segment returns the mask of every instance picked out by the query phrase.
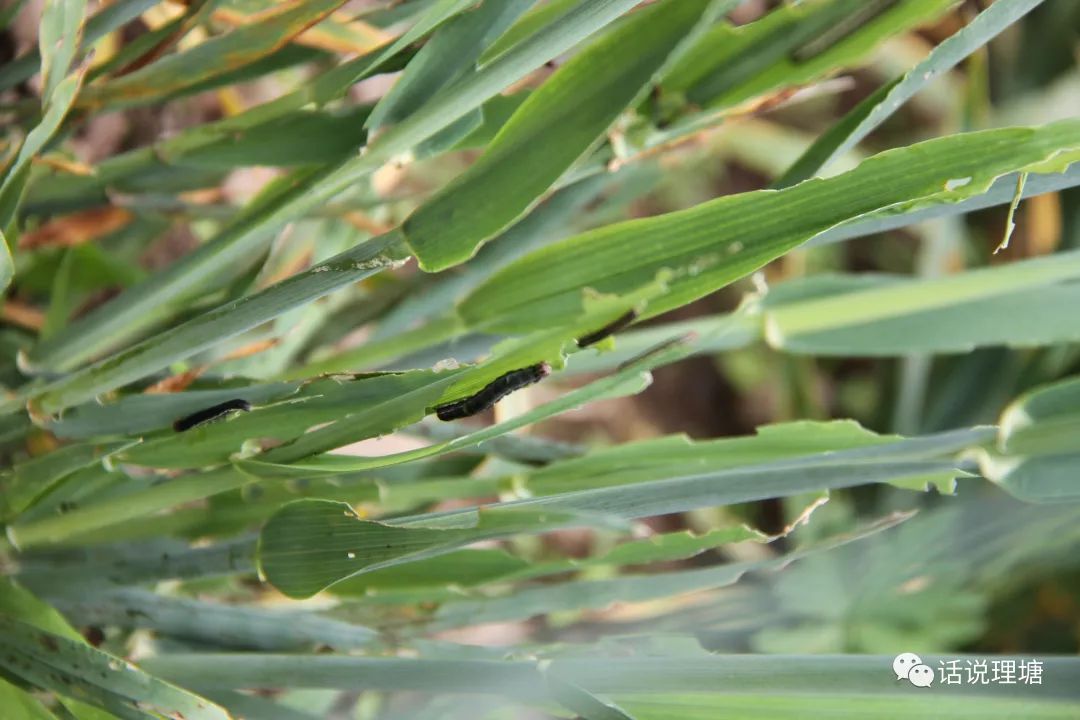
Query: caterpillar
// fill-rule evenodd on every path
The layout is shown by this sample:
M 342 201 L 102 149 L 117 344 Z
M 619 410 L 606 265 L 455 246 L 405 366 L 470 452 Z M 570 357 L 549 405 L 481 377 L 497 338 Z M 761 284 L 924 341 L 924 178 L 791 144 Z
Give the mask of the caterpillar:
M 484 411 L 512 392 L 540 381 L 550 373 L 550 366 L 546 362 L 511 371 L 494 380 L 474 395 L 435 408 L 436 414 L 440 420 L 449 421 L 471 416 Z
M 630 310 L 612 322 L 605 326 L 576 340 L 578 346 L 583 348 L 596 343 L 617 332 L 625 328 L 637 319 L 638 315 L 637 310 Z
M 810 41 L 792 51 L 791 58 L 795 63 L 803 63 L 825 52 L 897 4 L 899 0 L 867 0 L 864 4 L 846 16 L 840 19 Z
M 238 410 L 247 412 L 251 410 L 251 404 L 246 400 L 237 398 L 223 402 L 196 412 L 176 420 L 173 424 L 174 431 L 183 432 L 205 423 L 219 418 L 231 411 Z
M 677 336 L 664 341 L 636 355 L 621 363 L 617 367 L 617 371 L 620 372 L 640 363 L 649 358 L 678 345 L 685 343 L 692 342 L 698 338 L 698 333 L 692 331 L 681 335 Z

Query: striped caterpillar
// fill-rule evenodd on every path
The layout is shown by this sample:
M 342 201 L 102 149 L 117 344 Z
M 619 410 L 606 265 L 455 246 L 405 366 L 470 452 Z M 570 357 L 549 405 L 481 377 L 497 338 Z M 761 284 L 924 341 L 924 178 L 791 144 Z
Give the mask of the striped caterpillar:
M 436 414 L 440 420 L 449 421 L 471 416 L 487 410 L 504 397 L 515 391 L 539 381 L 550 373 L 550 367 L 546 362 L 511 371 L 494 380 L 474 395 L 435 408 Z
M 623 329 L 632 323 L 637 319 L 638 315 L 637 310 L 630 310 L 612 322 L 605 326 L 580 338 L 576 341 L 578 346 L 583 348 L 596 343 L 617 332 Z
M 247 412 L 251 410 L 251 404 L 247 401 L 239 398 L 226 401 L 183 417 L 173 422 L 173 429 L 177 432 L 183 432 L 205 423 L 218 419 L 231 411 L 239 410 Z

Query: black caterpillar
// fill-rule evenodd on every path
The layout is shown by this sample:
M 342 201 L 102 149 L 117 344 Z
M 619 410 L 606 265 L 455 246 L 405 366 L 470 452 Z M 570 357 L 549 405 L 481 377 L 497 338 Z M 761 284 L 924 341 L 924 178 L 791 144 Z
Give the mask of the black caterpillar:
M 487 410 L 504 397 L 515 391 L 539 381 L 550 373 L 550 367 L 546 362 L 511 371 L 496 379 L 473 395 L 435 408 L 436 414 L 440 420 L 449 421 L 468 417 Z
M 607 325 L 576 340 L 578 346 L 583 348 L 596 343 L 617 332 L 625 328 L 637 319 L 638 315 L 637 310 L 631 310 Z
M 251 404 L 243 399 L 232 399 L 196 412 L 177 420 L 173 424 L 173 429 L 177 432 L 183 432 L 202 424 L 219 418 L 231 411 L 237 410 L 246 411 L 251 411 Z

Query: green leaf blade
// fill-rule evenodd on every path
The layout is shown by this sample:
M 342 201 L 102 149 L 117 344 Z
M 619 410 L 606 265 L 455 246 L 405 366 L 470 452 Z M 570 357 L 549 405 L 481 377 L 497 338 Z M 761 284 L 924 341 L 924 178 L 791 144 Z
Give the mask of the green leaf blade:
M 649 282 L 661 272 L 674 273 L 667 294 L 649 304 L 644 316 L 655 315 L 717 290 L 831 227 L 872 212 L 956 202 L 981 192 L 1001 175 L 1058 158 L 1067 166 L 1068 153 L 1080 147 L 1080 121 L 1065 121 L 1039 128 L 1020 128 L 955 135 L 883 153 L 834 178 L 811 180 L 781 191 L 758 191 L 720 198 L 690 209 L 646 219 L 628 221 L 576 236 L 528 255 L 499 272 L 462 302 L 458 310 L 468 325 L 478 328 L 532 327 L 557 322 L 580 307 L 583 287 L 602 292 L 619 292 Z
M 432 273 L 465 261 L 473 255 L 481 243 L 497 233 L 533 205 L 572 164 L 582 157 L 628 105 L 638 98 L 696 28 L 710 3 L 706 0 L 657 3 L 631 16 L 628 20 L 569 61 L 527 98 L 489 145 L 484 155 L 461 176 L 410 216 L 402 229 L 422 268 Z

